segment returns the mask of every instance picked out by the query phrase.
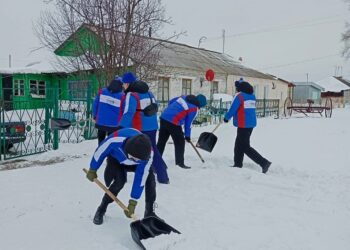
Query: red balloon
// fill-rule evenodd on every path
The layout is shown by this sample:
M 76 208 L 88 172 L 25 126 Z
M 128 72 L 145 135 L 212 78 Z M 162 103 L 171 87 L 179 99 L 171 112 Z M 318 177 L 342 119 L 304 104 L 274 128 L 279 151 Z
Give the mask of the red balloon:
M 212 81 L 214 78 L 215 74 L 213 70 L 212 69 L 208 69 L 206 72 L 206 75 L 205 76 L 207 81 Z

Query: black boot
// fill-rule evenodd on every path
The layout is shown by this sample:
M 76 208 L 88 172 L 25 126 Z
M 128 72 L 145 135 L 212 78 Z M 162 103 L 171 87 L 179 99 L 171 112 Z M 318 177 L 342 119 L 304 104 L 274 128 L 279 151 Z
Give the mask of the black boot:
M 158 217 L 157 216 L 154 211 L 154 203 L 152 202 L 146 202 L 145 206 L 145 210 L 144 217 L 154 216 Z
M 97 210 L 93 219 L 93 223 L 97 225 L 101 225 L 103 222 L 103 217 L 106 211 L 106 209 L 101 206 L 99 206 Z
M 180 167 L 185 169 L 189 169 L 192 167 L 187 166 L 183 163 L 179 164 L 176 164 Z
M 104 216 L 108 205 L 111 201 L 111 200 L 106 193 L 102 199 L 102 201 L 95 214 L 93 221 L 93 223 L 97 225 L 101 225 L 103 222 L 103 216 Z
M 267 161 L 262 167 L 262 173 L 266 174 L 271 164 L 271 162 Z

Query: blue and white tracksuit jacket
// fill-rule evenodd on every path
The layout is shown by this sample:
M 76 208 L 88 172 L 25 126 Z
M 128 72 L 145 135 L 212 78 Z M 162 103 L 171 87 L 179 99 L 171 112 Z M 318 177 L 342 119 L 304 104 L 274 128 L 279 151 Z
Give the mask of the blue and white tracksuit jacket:
M 191 128 L 193 120 L 194 120 L 198 113 L 198 107 L 195 105 L 185 100 L 186 96 L 184 94 L 183 96 L 177 97 L 170 100 L 167 108 L 165 108 L 161 115 L 161 119 L 163 119 L 175 125 L 181 126 L 184 125 L 185 134 L 186 138 L 191 136 Z
M 128 128 L 124 128 L 126 129 L 121 129 L 115 132 L 108 137 L 99 145 L 94 154 L 90 164 L 90 169 L 97 171 L 107 156 L 111 156 L 116 159 L 120 163 L 126 165 L 137 165 L 134 177 L 131 193 L 131 198 L 136 200 L 141 197 L 152 161 L 146 161 L 142 160 L 138 161 L 135 161 L 128 159 L 126 154 L 124 151 L 124 145 L 127 138 L 140 134 L 142 133 L 136 129 Z
M 151 97 L 153 103 L 156 103 L 156 100 L 154 96 L 151 92 L 143 93 L 132 92 L 128 92 L 122 99 L 121 104 L 121 112 L 122 116 L 118 125 L 125 128 L 130 127 L 135 128 L 141 131 L 150 131 L 157 130 L 158 128 L 157 114 L 150 116 L 145 116 L 142 110 L 146 107 L 151 104 Z
M 254 94 L 249 94 L 242 92 L 238 92 L 234 97 L 232 104 L 229 110 L 225 115 L 225 119 L 230 120 L 232 116 L 233 118 L 233 124 L 235 127 L 244 128 L 253 128 L 257 125 L 256 112 L 256 98 Z
M 95 120 L 97 125 L 105 126 L 110 127 L 117 127 L 120 119 L 120 110 L 121 100 L 124 92 L 111 93 L 107 88 L 99 89 L 99 92 L 95 98 L 92 108 L 92 115 Z

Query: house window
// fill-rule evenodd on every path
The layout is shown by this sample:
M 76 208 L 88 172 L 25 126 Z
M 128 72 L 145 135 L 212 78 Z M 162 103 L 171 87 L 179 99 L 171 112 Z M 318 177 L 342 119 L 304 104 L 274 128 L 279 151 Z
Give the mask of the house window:
M 24 80 L 15 80 L 14 83 L 14 95 L 17 96 L 24 96 Z
M 46 85 L 45 81 L 34 80 L 30 80 L 30 93 L 32 96 L 33 97 L 45 97 L 46 93 Z
M 191 86 L 192 80 L 190 79 L 182 79 L 182 94 L 185 95 L 190 95 L 191 93 Z
M 264 86 L 264 99 L 269 99 L 269 86 Z
M 80 81 L 70 81 L 68 82 L 69 90 L 69 95 L 72 100 L 86 100 L 87 96 L 87 91 L 91 81 L 82 80 Z
M 211 81 L 210 90 L 210 95 L 211 99 L 213 98 L 213 94 L 218 93 L 218 81 L 213 81 L 212 83 Z
M 170 78 L 164 77 L 159 77 L 158 82 L 158 88 L 157 92 L 158 96 L 158 100 L 162 102 L 167 101 L 169 101 L 169 86 Z

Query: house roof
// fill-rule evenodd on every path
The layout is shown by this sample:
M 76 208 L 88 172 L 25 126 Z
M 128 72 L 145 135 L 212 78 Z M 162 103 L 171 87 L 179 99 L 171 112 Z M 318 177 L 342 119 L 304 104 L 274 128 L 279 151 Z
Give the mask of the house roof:
M 34 62 L 23 67 L 22 67 L 0 68 L 0 74 L 34 74 L 55 73 L 59 73 L 57 69 L 56 69 L 50 65 L 44 63 L 40 61 L 36 61 L 38 62 Z
M 231 56 L 222 53 L 194 47 L 188 45 L 156 38 L 142 37 L 160 46 L 156 46 L 159 49 L 160 57 L 159 65 L 200 71 L 205 72 L 206 70 L 211 69 L 216 73 L 220 74 L 234 75 L 244 77 L 250 77 L 274 80 L 276 78 L 245 66 L 239 62 L 234 60 Z M 55 51 L 56 55 L 67 56 L 72 55 L 69 50 L 77 40 L 75 35 L 83 34 L 87 34 L 86 31 L 88 30 L 96 35 L 98 34 L 97 27 L 85 24 L 84 24 L 78 28 L 77 31 L 64 41 Z
M 168 66 L 180 68 L 190 69 L 204 72 L 209 69 L 211 69 L 216 73 L 240 76 L 245 77 L 250 77 L 267 79 L 274 80 L 275 78 L 269 75 L 247 67 L 236 61 L 229 55 L 218 52 L 208 50 L 194 47 L 184 44 L 166 41 L 163 40 L 161 45 L 160 54 L 160 64 L 163 66 Z
M 334 76 L 334 78 L 346 85 L 350 87 L 350 80 L 348 80 L 344 78 L 341 76 L 338 77 Z
M 274 80 L 277 80 L 287 84 L 289 88 L 290 87 L 295 87 L 295 85 L 291 82 L 286 80 L 270 74 L 267 75 L 271 75 L 269 76 L 273 77 Z
M 337 77 L 332 76 L 316 82 L 316 83 L 323 87 L 324 87 L 325 90 L 323 91 L 328 92 L 339 92 L 345 90 L 349 90 L 350 88 L 350 86 L 346 85 L 344 82 L 339 80 L 338 77 Z
M 321 90 L 319 91 L 324 91 L 324 87 L 321 86 L 313 82 L 294 82 L 293 81 L 294 85 L 299 86 L 313 86 L 315 88 Z

